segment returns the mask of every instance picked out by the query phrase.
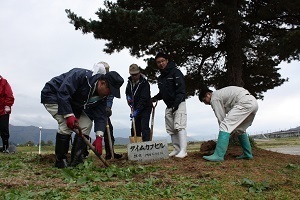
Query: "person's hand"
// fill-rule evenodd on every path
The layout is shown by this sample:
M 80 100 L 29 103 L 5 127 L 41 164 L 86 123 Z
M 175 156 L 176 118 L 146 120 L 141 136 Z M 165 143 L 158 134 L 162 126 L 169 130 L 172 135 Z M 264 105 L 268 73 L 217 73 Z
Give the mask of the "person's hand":
M 4 109 L 5 113 L 8 114 L 9 114 L 11 110 L 9 106 L 5 106 Z
M 110 107 L 106 107 L 106 113 L 107 117 L 110 117 L 112 115 L 112 111 Z
M 78 119 L 73 115 L 68 117 L 67 116 L 66 123 L 68 127 L 69 128 L 73 130 L 75 127 L 76 129 L 75 124 L 78 124 Z
M 151 98 L 152 103 L 153 102 L 157 102 L 158 100 L 155 96 Z
M 92 145 L 95 146 L 95 150 L 101 155 L 102 155 L 102 142 L 103 138 L 100 136 L 96 136 L 96 138 Z
M 133 118 L 137 118 L 135 117 L 139 114 L 139 110 L 136 110 L 131 114 L 130 115 L 131 120 Z
M 134 106 L 133 105 L 133 98 L 132 100 L 131 96 L 127 95 L 129 96 L 126 96 L 127 102 L 130 107 Z
M 172 112 L 175 113 L 178 109 L 178 105 L 172 107 Z

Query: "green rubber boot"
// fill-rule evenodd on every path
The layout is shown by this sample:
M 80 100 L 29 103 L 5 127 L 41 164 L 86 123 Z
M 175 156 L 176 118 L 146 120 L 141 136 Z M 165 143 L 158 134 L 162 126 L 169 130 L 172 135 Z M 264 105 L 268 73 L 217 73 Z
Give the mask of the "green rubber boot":
M 244 134 L 238 135 L 238 139 L 242 147 L 243 151 L 243 155 L 236 157 L 238 159 L 253 159 L 252 150 L 248 135 L 246 133 L 242 133 Z
M 230 133 L 222 131 L 220 131 L 218 137 L 218 139 L 215 151 L 213 152 L 215 153 L 209 156 L 203 156 L 203 158 L 209 161 L 213 161 L 216 162 L 220 161 L 224 161 L 224 157 L 226 153 L 228 147 L 230 135 Z

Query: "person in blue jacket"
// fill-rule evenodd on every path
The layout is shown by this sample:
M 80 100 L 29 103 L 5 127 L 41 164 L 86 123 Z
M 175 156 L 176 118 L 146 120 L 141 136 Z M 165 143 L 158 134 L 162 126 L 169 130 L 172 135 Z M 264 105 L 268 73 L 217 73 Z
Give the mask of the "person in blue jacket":
M 185 100 L 186 96 L 185 82 L 184 77 L 182 73 L 176 66 L 170 55 L 160 52 L 155 56 L 155 60 L 161 74 L 158 78 L 158 83 L 159 93 L 152 97 L 152 101 L 163 100 L 167 107 L 165 111 L 165 121 L 166 129 L 167 133 L 171 135 L 171 138 L 174 149 L 168 156 L 174 156 L 178 158 L 183 158 L 187 156 L 187 135 L 186 130 L 187 119 L 186 104 Z
M 149 124 L 152 107 L 151 97 L 150 90 L 150 85 L 145 76 L 141 73 L 140 69 L 137 64 L 132 64 L 129 68 L 130 77 L 128 77 L 128 81 L 126 89 L 126 96 L 128 105 L 133 109 L 133 113 L 129 116 L 135 119 L 136 135 L 143 138 L 142 139 L 143 142 L 150 141 L 150 131 Z M 131 136 L 133 136 L 133 128 L 131 128 Z
M 93 144 L 96 150 L 100 154 L 102 154 L 102 139 L 106 126 L 106 112 L 107 96 L 112 95 L 117 98 L 120 98 L 120 88 L 125 80 L 116 72 L 112 71 L 105 74 L 99 73 L 95 74 L 90 70 L 79 68 L 74 68 L 69 71 L 53 78 L 48 82 L 45 85 L 41 92 L 41 102 L 58 123 L 58 130 L 56 136 L 55 152 L 56 158 L 55 167 L 60 168 L 64 168 L 70 166 L 75 166 L 83 162 L 83 152 L 86 145 L 81 137 L 75 136 L 73 146 L 71 152 L 71 164 L 68 163 L 67 156 L 71 135 L 78 123 L 85 137 L 88 137 L 94 121 L 94 131 L 96 134 L 96 138 Z

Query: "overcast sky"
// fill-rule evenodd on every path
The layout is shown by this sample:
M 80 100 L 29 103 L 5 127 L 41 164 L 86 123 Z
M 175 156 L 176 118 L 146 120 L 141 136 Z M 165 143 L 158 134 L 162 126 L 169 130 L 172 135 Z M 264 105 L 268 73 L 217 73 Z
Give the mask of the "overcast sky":
M 116 129 L 130 127 L 129 115 L 130 111 L 125 98 L 125 89 L 127 82 L 129 65 L 135 63 L 145 69 L 146 63 L 141 59 L 137 59 L 129 55 L 128 50 L 108 55 L 102 51 L 105 43 L 103 40 L 95 40 L 92 34 L 84 35 L 79 31 L 75 31 L 74 26 L 69 23 L 65 9 L 70 9 L 77 14 L 87 19 L 97 19 L 95 13 L 99 7 L 103 7 L 103 1 L 91 0 L 28 0 L 24 1 L 16 0 L 0 0 L 0 7 L 0 74 L 9 81 L 14 93 L 15 101 L 9 123 L 15 126 L 34 126 L 46 128 L 57 128 L 56 122 L 40 103 L 40 92 L 43 87 L 51 78 L 76 67 L 91 69 L 96 62 L 104 61 L 110 64 L 111 70 L 118 71 L 125 81 L 121 89 L 122 99 L 114 99 L 112 122 Z M 300 126 L 300 94 L 299 90 L 300 82 L 300 73 L 299 62 L 293 62 L 289 64 L 283 63 L 279 66 L 283 78 L 289 77 L 289 82 L 265 93 L 264 101 L 259 101 L 259 110 L 252 126 L 248 130 L 249 134 L 253 134 L 278 130 L 283 130 Z M 187 109 L 188 119 L 187 132 L 189 136 L 199 139 L 215 139 L 218 134 L 218 126 L 217 121 L 211 108 L 199 102 L 196 96 L 187 100 Z M 156 109 L 154 127 L 154 136 L 167 136 L 164 124 L 164 114 L 165 104 L 160 100 Z M 157 85 L 151 85 L 152 96 L 157 93 Z M 128 137 L 129 133 L 124 133 L 124 137 Z

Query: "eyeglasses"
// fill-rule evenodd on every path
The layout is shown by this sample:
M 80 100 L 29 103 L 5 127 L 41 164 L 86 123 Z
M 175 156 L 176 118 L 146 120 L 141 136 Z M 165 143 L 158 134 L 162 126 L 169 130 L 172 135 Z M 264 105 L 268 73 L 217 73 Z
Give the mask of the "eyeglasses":
M 159 57 L 156 61 L 157 66 L 158 65 L 162 63 L 168 61 L 166 59 L 162 58 L 160 59 Z
M 140 74 L 141 73 L 136 73 L 138 74 L 131 74 L 131 76 L 136 76 Z

